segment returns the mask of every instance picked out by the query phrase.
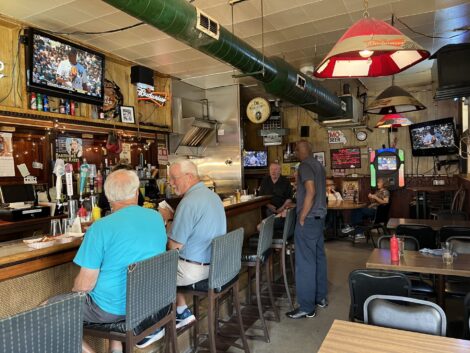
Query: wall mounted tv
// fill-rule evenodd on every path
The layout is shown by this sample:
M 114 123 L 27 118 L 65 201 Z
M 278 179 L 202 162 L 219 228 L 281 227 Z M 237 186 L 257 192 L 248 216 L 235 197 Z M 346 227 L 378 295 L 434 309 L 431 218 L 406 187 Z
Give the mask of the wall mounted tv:
M 331 164 L 331 169 L 352 169 L 361 168 L 361 157 L 360 148 L 359 147 L 355 148 L 350 148 L 334 149 L 330 150 Z
M 264 168 L 268 166 L 268 158 L 267 151 L 244 151 L 243 158 L 243 166 L 246 168 Z
M 409 126 L 409 129 L 413 156 L 431 156 L 446 155 L 458 153 L 458 149 L 456 145 L 457 139 L 457 134 L 453 118 L 445 118 L 442 119 L 418 123 Z
M 27 48 L 27 79 L 29 90 L 63 98 L 67 98 L 99 105 L 103 104 L 104 92 L 103 88 L 104 68 L 104 55 L 72 43 L 36 29 L 29 29 L 29 44 Z

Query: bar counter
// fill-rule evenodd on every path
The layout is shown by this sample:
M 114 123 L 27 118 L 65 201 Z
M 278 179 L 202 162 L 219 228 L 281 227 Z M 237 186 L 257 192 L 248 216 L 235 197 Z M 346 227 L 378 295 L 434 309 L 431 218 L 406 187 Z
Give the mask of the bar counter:
M 0 296 L 3 302 L 0 308 L 0 317 L 12 314 L 32 308 L 36 306 L 51 296 L 70 291 L 78 269 L 71 261 L 81 243 L 81 238 L 66 244 L 55 244 L 49 247 L 41 249 L 31 249 L 21 239 L 0 243 Z M 227 217 L 227 226 L 229 231 L 244 226 L 246 237 L 256 231 L 256 226 L 261 220 L 261 208 L 270 201 L 270 196 L 261 196 L 248 201 L 232 204 L 224 204 Z

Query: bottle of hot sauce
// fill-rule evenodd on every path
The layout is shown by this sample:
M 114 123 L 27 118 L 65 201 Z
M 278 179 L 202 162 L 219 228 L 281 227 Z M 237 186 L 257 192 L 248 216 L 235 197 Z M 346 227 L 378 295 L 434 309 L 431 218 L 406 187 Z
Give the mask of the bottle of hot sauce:
M 398 239 L 394 234 L 390 240 L 390 255 L 392 263 L 400 261 L 399 260 L 399 248 Z

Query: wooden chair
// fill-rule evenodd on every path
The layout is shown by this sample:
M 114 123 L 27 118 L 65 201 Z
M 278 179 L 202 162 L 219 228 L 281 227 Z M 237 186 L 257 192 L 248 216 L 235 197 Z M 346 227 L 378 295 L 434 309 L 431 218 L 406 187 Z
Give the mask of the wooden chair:
M 379 326 L 416 332 L 440 336 L 446 336 L 447 319 L 443 310 L 435 303 L 418 299 L 400 296 L 382 295 L 373 295 L 366 300 L 364 304 L 364 323 Z
M 125 321 L 111 324 L 97 324 L 85 323 L 85 334 L 97 337 L 120 341 L 125 343 L 125 353 L 131 353 L 134 349 L 134 345 L 148 335 L 160 328 L 166 326 L 167 348 L 171 345 L 173 353 L 178 353 L 176 330 L 176 285 L 178 253 L 175 249 L 162 254 L 128 266 L 127 275 L 126 316 Z
M 0 351 L 7 353 L 66 353 L 82 353 L 83 317 L 83 303 L 85 295 L 77 293 L 69 296 L 61 300 L 49 303 L 27 311 L 0 320 Z

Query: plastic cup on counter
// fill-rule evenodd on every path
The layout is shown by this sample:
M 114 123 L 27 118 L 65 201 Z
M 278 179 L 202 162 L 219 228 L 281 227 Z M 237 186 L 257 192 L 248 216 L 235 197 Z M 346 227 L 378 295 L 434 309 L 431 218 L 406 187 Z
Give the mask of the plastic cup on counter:
M 55 236 L 57 236 L 63 234 L 61 227 L 61 220 L 59 219 L 53 219 L 52 221 L 51 219 L 50 231 L 50 235 L 54 237 Z

